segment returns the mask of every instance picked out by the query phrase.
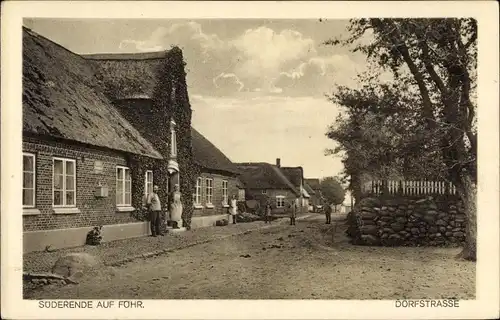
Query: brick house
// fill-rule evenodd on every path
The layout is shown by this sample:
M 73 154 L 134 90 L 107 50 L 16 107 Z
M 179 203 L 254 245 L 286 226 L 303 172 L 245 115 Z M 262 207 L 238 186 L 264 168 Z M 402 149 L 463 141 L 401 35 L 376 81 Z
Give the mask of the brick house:
M 43 250 L 48 246 L 59 248 L 84 245 L 87 232 L 95 226 L 102 225 L 104 241 L 148 235 L 148 223 L 137 218 L 142 214 L 142 196 L 150 191 L 155 183 L 160 185 L 159 195 L 164 207 L 168 207 L 168 191 L 183 178 L 178 162 L 176 122 L 162 118 L 160 111 L 151 109 L 152 91 L 155 85 L 156 69 L 165 53 L 140 54 L 132 60 L 126 55 L 125 59 L 109 60 L 75 54 L 27 28 L 23 28 L 23 239 L 25 252 Z M 227 217 L 227 198 L 238 193 L 237 180 L 238 170 L 225 155 L 193 128 L 187 134 L 191 142 L 195 165 L 200 168 L 202 208 L 196 208 L 191 223 L 192 228 L 209 225 L 221 217 Z M 173 94 L 171 104 L 188 102 L 187 91 Z M 172 144 L 166 145 L 163 134 L 169 134 Z M 195 187 L 189 195 L 196 199 L 199 187 Z
M 148 183 L 147 176 L 135 177 L 131 173 L 132 164 L 148 158 L 151 173 L 158 161 L 162 161 L 162 156 L 113 106 L 106 96 L 94 88 L 93 72 L 83 58 L 23 27 L 23 239 L 25 252 L 43 250 L 48 246 L 56 248 L 84 245 L 87 232 L 94 226 L 104 225 L 103 232 L 107 240 L 111 240 L 144 234 L 147 230 L 145 223 L 137 221 L 131 214 L 137 204 L 132 203 L 133 181 L 140 179 L 140 183 Z
M 305 179 L 305 183 L 310 187 L 313 192 L 314 193 L 310 193 L 311 197 L 310 199 L 310 203 L 313 207 L 314 211 L 318 211 L 321 208 L 322 204 L 322 200 L 320 184 L 320 179 L 314 178 L 307 178 L 309 179 Z
M 292 204 L 301 197 L 300 189 L 294 186 L 284 173 L 280 167 L 279 158 L 276 165 L 262 162 L 256 163 L 238 163 L 236 164 L 241 173 L 240 178 L 245 187 L 246 200 L 257 200 L 262 206 L 268 200 L 271 204 L 273 214 L 283 214 L 287 212 L 288 206 Z
M 108 90 L 108 95 L 113 95 L 113 102 L 127 120 L 131 123 L 156 147 L 161 150 L 164 141 L 158 137 L 159 128 L 151 124 L 153 117 L 157 117 L 161 111 L 153 109 L 153 94 L 157 80 L 156 71 L 164 53 L 151 53 L 113 54 L 100 54 L 86 55 L 85 58 L 94 64 L 100 77 L 107 87 L 117 87 L 121 90 Z M 191 126 L 190 136 L 194 161 L 201 173 L 196 179 L 194 189 L 192 193 L 194 208 L 191 224 L 192 228 L 213 225 L 217 219 L 228 219 L 229 209 L 229 200 L 233 195 L 238 196 L 237 176 L 239 171 L 233 163 L 213 144 Z M 182 178 L 176 156 L 169 148 L 170 154 L 161 154 L 169 160 L 170 179 L 166 190 L 171 190 Z M 175 135 L 175 123 L 171 122 L 171 132 Z
M 301 212 L 309 212 L 309 200 L 310 196 L 305 187 L 304 188 L 303 167 L 284 167 L 280 166 L 280 159 L 277 159 L 277 164 L 278 168 L 280 168 L 283 173 L 293 185 L 296 189 L 300 191 L 299 201 L 298 201 L 300 208 Z

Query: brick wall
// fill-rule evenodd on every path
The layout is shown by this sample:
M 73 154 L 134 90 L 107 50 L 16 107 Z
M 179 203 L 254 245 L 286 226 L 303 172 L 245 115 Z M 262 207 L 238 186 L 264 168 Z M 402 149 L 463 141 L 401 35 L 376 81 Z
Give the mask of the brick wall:
M 202 182 L 201 203 L 200 205 L 196 205 L 194 210 L 193 217 L 200 216 L 218 215 L 225 214 L 229 213 L 229 208 L 222 205 L 223 198 L 222 189 L 222 181 L 224 180 L 228 181 L 228 198 L 230 203 L 232 195 L 238 196 L 237 179 L 233 177 L 215 173 L 205 171 L 201 173 Z M 212 200 L 213 208 L 207 207 L 206 198 L 206 178 L 213 178 L 213 198 Z
M 36 159 L 36 207 L 41 213 L 37 215 L 23 215 L 23 231 L 30 231 L 81 227 L 134 222 L 138 221 L 131 216 L 131 212 L 116 212 L 116 165 L 127 166 L 126 155 L 118 152 L 109 151 L 63 143 L 53 142 L 23 137 L 23 152 L 35 153 Z M 81 213 L 65 214 L 55 214 L 52 207 L 52 177 L 53 173 L 52 162 L 53 157 L 67 158 L 76 160 L 76 205 Z M 108 187 L 109 193 L 107 198 L 96 198 L 94 192 L 99 183 Z M 96 160 L 102 161 L 103 167 L 102 173 L 94 173 L 94 164 Z
M 246 195 L 247 199 L 253 199 L 261 201 L 265 196 L 269 197 L 271 204 L 273 208 L 271 213 L 275 213 L 279 214 L 281 213 L 285 213 L 289 210 L 287 209 L 289 204 L 292 205 L 297 197 L 292 191 L 284 189 L 267 189 L 265 195 L 263 194 L 261 189 L 246 189 Z M 276 208 L 276 196 L 285 196 L 285 208 Z

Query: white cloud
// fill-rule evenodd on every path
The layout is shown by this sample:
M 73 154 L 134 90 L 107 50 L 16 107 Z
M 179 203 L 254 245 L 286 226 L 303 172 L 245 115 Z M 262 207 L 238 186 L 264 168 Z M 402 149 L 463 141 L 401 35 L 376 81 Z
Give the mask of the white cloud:
M 219 88 L 224 88 L 233 87 L 236 91 L 240 91 L 244 88 L 244 84 L 240 80 L 234 73 L 222 73 L 213 79 L 213 82 L 216 88 L 221 89 Z
M 303 37 L 301 33 L 291 30 L 283 30 L 278 33 L 271 29 L 266 27 L 258 27 L 260 28 L 246 30 L 243 34 L 230 42 L 244 57 L 244 61 L 237 66 L 236 71 L 241 77 L 260 77 L 265 74 L 271 79 L 278 75 L 283 66 L 287 63 L 297 61 L 315 53 L 314 42 L 312 39 Z M 268 80 L 266 89 L 272 89 Z

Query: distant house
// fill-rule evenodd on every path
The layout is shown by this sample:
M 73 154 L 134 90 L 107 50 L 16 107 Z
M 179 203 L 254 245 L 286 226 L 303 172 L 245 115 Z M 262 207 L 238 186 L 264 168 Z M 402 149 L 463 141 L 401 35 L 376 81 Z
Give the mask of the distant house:
M 254 163 L 238 163 L 236 164 L 241 173 L 240 178 L 245 187 L 246 200 L 256 200 L 263 205 L 268 201 L 271 203 L 273 213 L 278 214 L 287 212 L 289 204 L 290 206 L 301 197 L 301 190 L 295 186 L 287 177 L 281 169 L 278 161 L 277 165 L 262 162 Z
M 280 159 L 277 159 L 277 165 L 288 179 L 292 183 L 296 189 L 300 190 L 299 202 L 300 210 L 303 212 L 307 212 L 309 207 L 309 200 L 310 196 L 304 187 L 303 168 L 301 167 L 282 167 L 280 164 Z
M 186 196 L 193 197 L 195 204 L 191 227 L 211 225 L 218 219 L 227 216 L 228 198 L 238 194 L 238 169 L 223 153 L 193 128 L 178 128 L 172 118 L 166 118 L 162 110 L 153 110 L 152 98 L 159 64 L 175 48 L 168 52 L 125 55 L 100 55 L 86 56 L 78 55 L 28 29 L 23 28 L 23 239 L 25 252 L 43 250 L 47 246 L 58 248 L 84 245 L 87 232 L 94 226 L 103 225 L 103 239 L 107 241 L 149 234 L 147 222 L 138 221 L 137 216 L 142 213 L 142 199 L 156 184 L 160 185 L 159 195 L 165 208 L 168 208 L 168 192 L 183 179 L 181 167 L 182 157 L 177 142 L 182 129 L 182 137 L 190 140 L 195 165 L 200 173 L 193 190 Z M 172 91 L 170 103 L 177 105 L 188 102 L 187 91 Z M 169 57 L 178 68 L 183 68 L 183 61 Z M 183 74 L 174 81 L 185 81 Z M 165 135 L 169 135 L 170 144 L 165 143 Z
M 321 196 L 320 180 L 315 178 L 308 178 L 310 179 L 305 179 L 305 183 L 315 192 L 311 194 L 310 203 L 313 207 L 314 207 L 315 211 L 322 205 Z
M 314 211 L 314 205 L 313 201 L 315 196 L 316 198 L 316 193 L 309 185 L 304 178 L 304 189 L 307 193 L 309 195 L 308 202 L 308 211 Z

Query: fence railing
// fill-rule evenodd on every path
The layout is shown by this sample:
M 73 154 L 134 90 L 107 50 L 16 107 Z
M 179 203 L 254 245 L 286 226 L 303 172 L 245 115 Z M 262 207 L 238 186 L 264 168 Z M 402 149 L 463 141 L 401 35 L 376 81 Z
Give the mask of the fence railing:
M 364 184 L 363 189 L 363 193 L 378 194 L 382 194 L 386 193 L 396 195 L 396 194 L 417 196 L 418 195 L 434 195 L 438 194 L 445 195 L 455 195 L 457 192 L 456 188 L 451 182 L 437 181 L 418 181 L 396 180 L 373 180 Z

